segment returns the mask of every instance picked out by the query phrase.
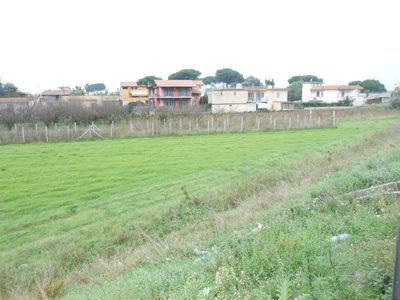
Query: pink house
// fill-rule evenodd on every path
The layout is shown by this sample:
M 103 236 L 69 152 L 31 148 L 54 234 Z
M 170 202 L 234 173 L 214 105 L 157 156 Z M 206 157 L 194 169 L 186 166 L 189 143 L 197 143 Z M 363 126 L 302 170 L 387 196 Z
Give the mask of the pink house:
M 183 107 L 198 106 L 200 101 L 201 91 L 198 89 L 205 84 L 200 80 L 155 80 L 155 85 L 150 88 L 150 95 L 149 99 L 152 104 L 156 107 L 168 107 L 172 108 L 177 107 Z

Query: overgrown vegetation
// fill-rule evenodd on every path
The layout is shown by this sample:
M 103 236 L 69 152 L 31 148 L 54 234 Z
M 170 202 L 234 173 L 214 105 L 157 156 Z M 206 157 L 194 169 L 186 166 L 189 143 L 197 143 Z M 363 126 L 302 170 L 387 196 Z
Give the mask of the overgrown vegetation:
M 307 102 L 301 103 L 301 104 L 303 108 L 312 107 L 343 107 L 353 106 L 354 99 L 351 98 L 347 96 L 345 99 L 340 101 L 331 103 L 321 102 L 311 102 L 313 101 Z
M 389 107 L 395 109 L 399 109 L 400 107 L 400 94 L 396 94 L 395 97 L 395 99 L 390 102 Z
M 387 194 L 371 195 L 370 199 L 362 202 L 335 197 L 350 191 L 399 178 L 398 149 L 399 129 L 390 127 L 399 121 L 397 117 L 367 117 L 360 118 L 352 117 L 350 121 L 342 120 L 339 128 L 283 132 L 264 132 L 203 136 L 176 136 L 153 139 L 131 139 L 49 144 L 1 145 L 0 152 L 2 158 L 0 178 L 2 206 L 1 211 L 0 234 L 0 290 L 3 297 L 31 299 L 35 294 L 35 284 L 52 287 L 53 292 L 62 281 L 61 299 L 144 299 L 158 297 L 169 299 L 265 299 L 269 294 L 272 299 L 287 299 L 291 296 L 306 299 L 344 298 L 362 294 L 364 299 L 385 298 L 389 287 L 397 202 Z M 340 243 L 327 242 L 331 237 L 341 233 L 351 234 L 350 240 Z M 56 271 L 52 281 L 46 279 L 49 262 Z M 391 150 L 369 159 L 371 154 Z M 377 260 L 384 253 L 385 261 Z

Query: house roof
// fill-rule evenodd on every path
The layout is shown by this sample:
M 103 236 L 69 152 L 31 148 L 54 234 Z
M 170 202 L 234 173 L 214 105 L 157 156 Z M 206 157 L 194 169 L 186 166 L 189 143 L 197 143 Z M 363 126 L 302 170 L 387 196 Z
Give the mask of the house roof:
M 193 87 L 197 86 L 196 82 L 192 80 L 155 80 L 155 84 L 159 87 Z
M 28 102 L 28 98 L 24 97 L 9 97 L 5 98 L 0 98 L 0 103 L 11 103 L 24 102 Z
M 134 81 L 122 81 L 120 84 L 121 87 L 136 87 L 137 85 L 138 84 Z
M 69 95 L 71 94 L 71 90 L 46 90 L 41 93 L 42 96 L 50 96 Z
M 198 86 L 203 86 L 204 84 L 202 80 L 193 80 L 194 83 Z
M 363 88 L 359 85 L 324 85 L 326 86 L 320 85 L 322 86 L 314 86 L 310 89 L 313 91 L 333 90 L 353 90 L 357 89 L 358 90 L 362 90 Z

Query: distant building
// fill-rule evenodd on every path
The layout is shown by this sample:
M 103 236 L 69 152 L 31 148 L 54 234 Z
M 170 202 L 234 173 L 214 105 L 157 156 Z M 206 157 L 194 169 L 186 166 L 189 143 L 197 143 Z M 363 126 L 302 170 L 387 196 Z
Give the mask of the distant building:
M 0 96 L 0 107 L 9 106 L 7 105 L 12 105 L 15 107 L 24 107 L 31 106 L 34 104 L 34 100 L 32 98 L 26 97 L 11 97 L 1 98 Z
M 247 112 L 256 111 L 261 109 L 276 110 L 293 110 L 295 103 L 287 101 L 288 95 L 288 89 L 284 88 L 260 87 L 244 87 L 239 83 L 236 88 L 226 88 L 210 89 L 208 92 L 208 103 L 211 105 L 212 113 L 223 112 Z
M 201 92 L 200 89 L 204 84 L 201 80 L 155 80 L 155 85 L 150 88 L 150 95 L 149 99 L 152 105 L 156 107 L 167 107 L 171 108 L 180 107 L 185 107 L 198 106 L 200 103 Z
M 127 105 L 132 102 L 137 103 L 139 102 L 143 103 L 147 103 L 149 99 L 148 96 L 149 91 L 147 86 L 145 85 L 139 85 L 134 81 L 124 81 L 120 83 L 120 95 L 122 102 L 123 105 Z
M 69 96 L 71 93 L 72 92 L 70 88 L 68 87 L 59 87 L 59 89 L 57 90 L 47 90 L 42 92 L 39 98 L 40 101 L 45 102 L 55 102 L 62 101 L 64 96 Z
M 354 100 L 353 105 L 361 105 L 365 104 L 364 99 L 360 94 L 362 87 L 358 85 L 326 85 L 322 82 L 304 82 L 302 88 L 302 102 L 314 102 L 335 103 L 349 99 Z
M 69 103 L 78 104 L 84 106 L 82 107 L 94 108 L 98 106 L 107 105 L 114 105 L 118 106 L 122 105 L 122 101 L 120 100 L 120 96 L 116 95 L 91 95 L 83 96 L 75 95 L 71 95 L 69 96 L 65 96 L 64 95 L 63 100 Z

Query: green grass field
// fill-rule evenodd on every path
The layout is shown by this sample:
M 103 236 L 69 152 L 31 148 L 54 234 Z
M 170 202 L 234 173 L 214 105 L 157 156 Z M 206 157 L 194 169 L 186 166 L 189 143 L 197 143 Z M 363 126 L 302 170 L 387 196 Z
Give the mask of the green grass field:
M 340 120 L 338 128 L 266 132 L 250 132 L 227 134 L 174 136 L 89 141 L 8 145 L 0 145 L 0 269 L 0 293 L 5 296 L 32 291 L 38 275 L 51 260 L 58 268 L 60 278 L 80 270 L 102 257 L 109 258 L 129 248 L 139 247 L 146 242 L 142 232 L 161 238 L 178 230 L 185 221 L 167 223 L 168 212 L 176 213 L 185 201 L 238 193 L 236 188 L 246 185 L 264 171 L 287 166 L 290 177 L 290 166 L 332 154 L 339 149 L 363 143 L 377 133 L 383 131 L 400 122 L 397 115 L 370 118 L 366 117 Z M 20 266 L 28 265 L 21 276 Z M 71 280 L 70 285 L 79 283 Z

